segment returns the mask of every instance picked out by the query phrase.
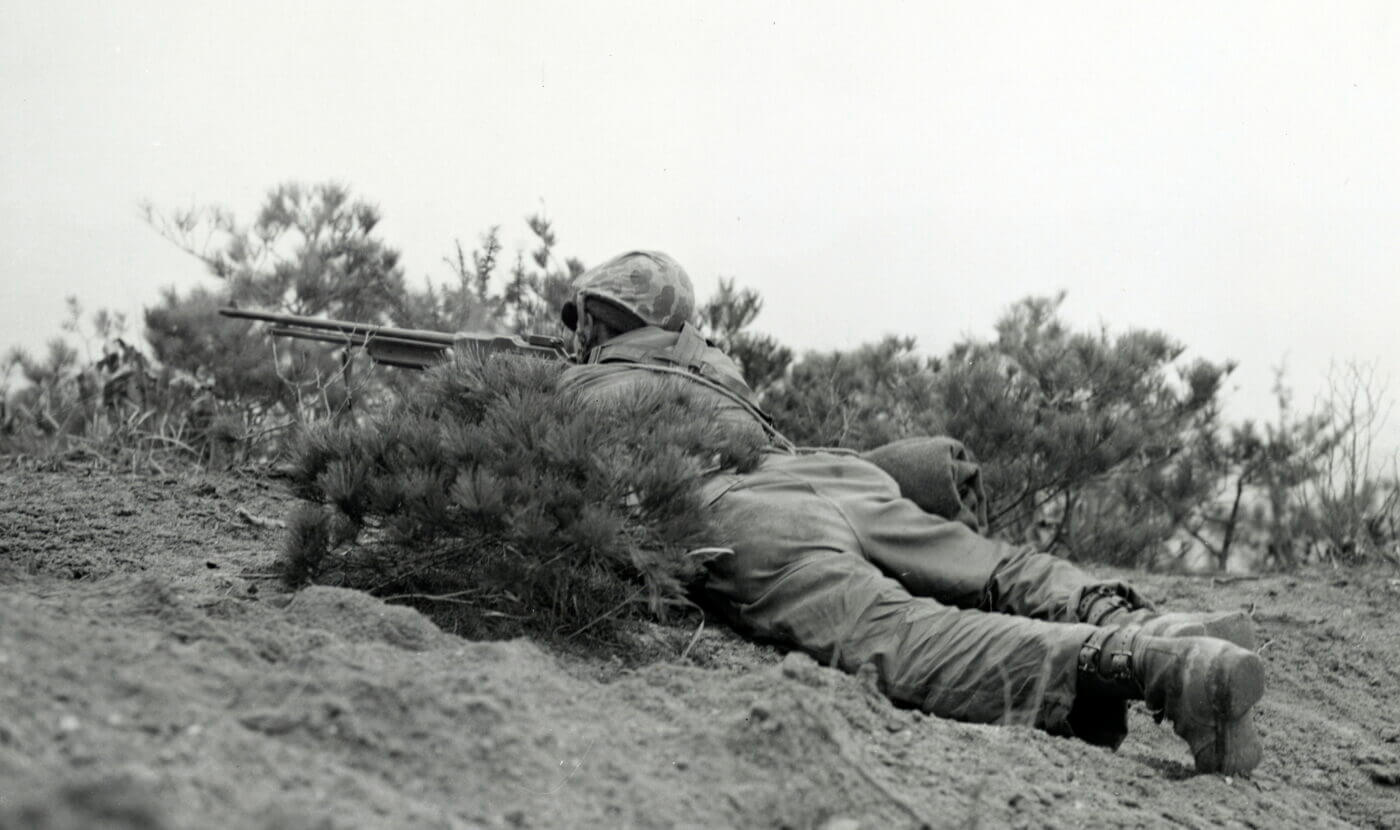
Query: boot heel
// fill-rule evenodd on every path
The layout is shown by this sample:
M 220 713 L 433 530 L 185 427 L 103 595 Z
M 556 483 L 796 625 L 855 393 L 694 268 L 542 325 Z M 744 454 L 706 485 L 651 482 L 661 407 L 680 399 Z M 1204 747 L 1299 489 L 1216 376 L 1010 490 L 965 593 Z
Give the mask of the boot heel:
M 1247 774 L 1258 766 L 1262 758 L 1262 749 L 1252 721 L 1252 714 L 1248 713 L 1234 721 L 1217 722 L 1213 740 L 1205 742 L 1204 746 L 1192 747 L 1196 769 L 1200 772 L 1234 775 Z
M 1232 721 L 1240 719 L 1259 701 L 1264 691 L 1264 671 L 1262 662 L 1258 656 L 1251 652 L 1218 655 L 1211 672 L 1212 707 L 1217 718 Z
M 1262 759 L 1262 750 L 1254 727 L 1251 709 L 1262 696 L 1264 688 L 1263 662 L 1252 652 L 1218 654 L 1212 662 L 1208 685 L 1213 713 L 1211 730 L 1197 733 L 1197 739 L 1210 738 L 1192 746 L 1197 771 L 1232 775 L 1249 773 Z

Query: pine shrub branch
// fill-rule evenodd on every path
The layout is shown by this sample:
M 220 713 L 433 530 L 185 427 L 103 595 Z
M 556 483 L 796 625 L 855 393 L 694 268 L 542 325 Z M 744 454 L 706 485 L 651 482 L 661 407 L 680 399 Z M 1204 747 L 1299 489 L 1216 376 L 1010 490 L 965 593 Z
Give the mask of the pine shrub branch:
M 756 466 L 761 448 L 754 435 L 733 433 L 683 378 L 649 377 L 629 396 L 601 408 L 558 388 L 564 365 L 530 358 L 466 354 L 429 371 L 390 412 L 360 424 L 322 422 L 306 428 L 296 452 L 292 486 L 305 504 L 290 521 L 281 574 L 289 585 L 337 584 L 389 595 L 406 595 L 468 637 L 521 633 L 606 638 L 620 620 L 647 613 L 660 617 L 681 604 L 727 536 L 701 504 L 701 488 L 706 475 L 719 469 L 748 470 Z M 431 597 L 451 595 L 454 602 L 435 602 Z

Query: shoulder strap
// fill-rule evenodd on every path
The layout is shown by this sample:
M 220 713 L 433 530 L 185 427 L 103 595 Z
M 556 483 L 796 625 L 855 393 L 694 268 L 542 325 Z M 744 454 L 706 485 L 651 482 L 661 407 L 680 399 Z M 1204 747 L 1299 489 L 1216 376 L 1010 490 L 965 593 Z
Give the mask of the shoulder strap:
M 668 351 L 670 360 L 676 365 L 694 372 L 702 372 L 705 367 L 704 355 L 711 346 L 690 323 L 685 323 L 679 335 L 676 342 Z
M 752 390 L 737 373 L 724 372 L 719 366 L 720 361 L 733 366 L 723 352 L 711 345 L 695 327 L 687 322 L 668 346 L 648 346 L 637 343 L 611 341 L 593 349 L 588 358 L 589 363 L 625 362 L 647 370 L 683 375 L 712 389 L 733 401 L 757 419 L 762 427 L 786 447 L 791 448 L 792 443 L 775 430 L 771 417 L 758 404 Z
M 642 346 L 623 343 L 610 343 L 595 347 L 590 351 L 587 362 L 593 364 L 612 362 L 644 363 L 652 359 L 658 351 Z
M 657 373 L 677 375 L 704 386 L 733 402 L 755 419 L 758 424 L 777 445 L 789 452 L 795 452 L 797 448 L 793 442 L 777 430 L 768 414 L 745 396 L 737 394 L 725 387 L 701 375 L 675 367 L 661 364 L 640 362 L 632 364 L 636 369 Z
M 625 362 L 661 364 L 675 366 L 699 373 L 704 368 L 705 350 L 712 347 L 688 322 L 669 344 L 664 346 L 648 345 L 633 342 L 613 340 L 593 349 L 589 357 L 589 363 Z

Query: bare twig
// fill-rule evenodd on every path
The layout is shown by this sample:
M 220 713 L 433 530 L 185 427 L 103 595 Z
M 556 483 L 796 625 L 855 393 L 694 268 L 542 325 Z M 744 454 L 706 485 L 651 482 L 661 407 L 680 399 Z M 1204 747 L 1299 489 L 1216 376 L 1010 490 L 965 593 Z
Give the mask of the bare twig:
M 248 524 L 259 527 L 266 528 L 273 528 L 282 529 L 286 527 L 286 523 L 282 520 L 278 519 L 273 519 L 252 514 L 246 507 L 238 506 L 235 511 L 239 518 Z
M 397 600 L 413 600 L 446 602 L 455 601 L 461 602 L 460 597 L 485 593 L 482 589 L 466 589 L 459 591 L 442 594 L 409 593 L 390 595 L 379 598 L 385 602 Z
M 612 617 L 628 605 L 636 600 L 640 595 L 644 589 L 640 587 L 634 591 L 626 598 L 611 609 L 598 616 L 581 628 L 569 635 L 568 639 L 574 639 L 604 620 Z
M 695 631 L 680 656 L 680 660 L 685 660 L 698 641 L 705 627 L 705 620 L 703 610 L 701 612 L 701 620 Z
M 1211 581 L 1213 585 L 1226 585 L 1238 582 L 1251 581 L 1255 581 L 1261 579 L 1263 575 L 1252 574 L 1246 575 L 1212 576 Z

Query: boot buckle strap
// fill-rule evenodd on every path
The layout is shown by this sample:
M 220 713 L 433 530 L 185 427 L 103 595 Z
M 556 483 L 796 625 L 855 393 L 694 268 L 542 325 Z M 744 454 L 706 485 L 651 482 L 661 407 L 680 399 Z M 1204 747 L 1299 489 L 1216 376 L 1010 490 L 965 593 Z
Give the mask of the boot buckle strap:
M 1085 640 L 1080 649 L 1078 659 L 1078 671 L 1086 673 L 1099 674 L 1099 656 L 1107 639 L 1114 633 L 1114 629 L 1108 628 L 1099 628 Z
M 1109 680 L 1115 682 L 1128 682 L 1133 679 L 1132 660 L 1131 652 L 1111 652 L 1109 656 L 1109 661 L 1104 676 Z
M 1139 630 L 1139 626 L 1128 626 L 1120 628 L 1101 627 L 1088 637 L 1080 648 L 1078 659 L 1078 669 L 1111 682 L 1126 684 L 1135 684 L 1131 646 Z M 1117 650 L 1108 652 L 1106 661 L 1101 659 L 1106 642 L 1116 634 L 1119 635 Z

